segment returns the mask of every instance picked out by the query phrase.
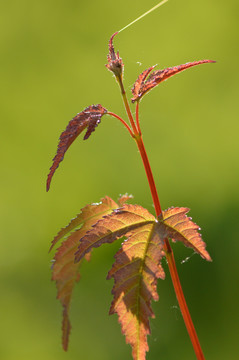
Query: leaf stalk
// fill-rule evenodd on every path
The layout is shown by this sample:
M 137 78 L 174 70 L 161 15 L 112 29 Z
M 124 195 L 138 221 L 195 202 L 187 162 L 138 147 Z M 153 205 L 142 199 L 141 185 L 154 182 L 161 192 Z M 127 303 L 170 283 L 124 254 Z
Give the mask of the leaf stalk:
M 116 114 L 112 112 L 107 111 L 109 112 L 107 114 L 112 116 L 116 118 L 121 121 L 122 124 L 126 127 L 129 132 L 131 136 L 132 137 L 134 138 L 135 136 L 132 131 L 128 124 L 119 116 Z
M 136 138 L 138 135 L 138 131 L 136 127 L 132 113 L 130 108 L 129 105 L 128 101 L 121 76 L 118 76 L 117 79 L 118 82 L 121 90 L 121 93 L 125 108 L 130 122 L 133 130 L 133 132 Z
M 135 114 L 136 118 L 136 123 L 139 135 L 140 135 L 142 134 L 140 126 L 139 117 L 139 101 L 137 101 L 136 104 L 136 116 Z

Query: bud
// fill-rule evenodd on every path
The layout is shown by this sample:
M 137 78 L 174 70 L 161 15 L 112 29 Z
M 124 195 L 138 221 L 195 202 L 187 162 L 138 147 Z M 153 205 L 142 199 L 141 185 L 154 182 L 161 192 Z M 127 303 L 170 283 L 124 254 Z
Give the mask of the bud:
M 118 34 L 118 31 L 111 36 L 111 37 L 109 41 L 109 53 L 107 56 L 108 64 L 106 64 L 106 66 L 108 69 L 108 70 L 112 71 L 117 78 L 122 77 L 124 65 L 121 58 L 119 57 L 119 53 L 118 51 L 116 55 L 115 52 L 113 44 L 113 39 L 116 34 Z

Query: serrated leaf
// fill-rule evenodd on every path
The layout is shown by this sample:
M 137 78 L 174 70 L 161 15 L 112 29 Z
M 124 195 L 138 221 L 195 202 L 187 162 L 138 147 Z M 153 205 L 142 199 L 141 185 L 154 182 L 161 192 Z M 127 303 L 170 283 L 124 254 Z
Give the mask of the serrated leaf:
M 168 237 L 175 241 L 180 241 L 184 243 L 184 245 L 191 248 L 200 255 L 200 256 L 208 261 L 211 261 L 211 257 L 206 250 L 206 244 L 204 243 L 198 230 L 200 230 L 199 226 L 190 220 L 192 219 L 186 215 L 190 209 L 181 207 L 181 208 L 177 207 L 173 207 L 163 211 L 162 216 L 163 220 L 160 220 L 163 228 L 165 232 L 165 237 Z
M 156 284 L 158 278 L 164 278 L 164 272 L 160 264 L 163 254 L 163 243 L 156 218 L 145 209 L 137 205 L 124 205 L 121 209 L 117 209 L 110 215 L 99 221 L 86 235 L 81 241 L 78 252 L 76 254 L 76 259 L 81 260 L 93 247 L 97 247 L 106 242 L 110 243 L 123 236 L 127 238 L 120 249 L 115 256 L 116 260 L 108 275 L 108 278 L 113 277 L 115 282 L 113 292 L 114 297 L 109 314 L 117 313 L 121 324 L 123 334 L 126 336 L 126 342 L 132 346 L 133 359 L 138 360 L 144 360 L 146 351 L 148 351 L 147 336 L 150 332 L 149 317 L 155 317 L 150 304 L 152 299 L 158 300 Z
M 114 278 L 114 286 L 112 292 L 114 296 L 110 310 L 110 315 L 117 312 L 123 333 L 126 337 L 126 342 L 132 346 L 133 360 L 145 360 L 146 353 L 148 350 L 147 337 L 150 333 L 150 329 L 149 318 L 155 316 L 151 307 L 151 300 L 158 300 L 157 287 L 157 278 L 163 279 L 165 275 L 161 265 L 161 260 L 164 255 L 164 241 L 169 237 L 176 241 L 181 241 L 187 246 L 192 248 L 207 260 L 212 260 L 205 249 L 205 245 L 198 232 L 199 227 L 194 223 L 186 215 L 189 209 L 185 208 L 171 208 L 163 212 L 161 217 L 158 220 L 145 209 L 137 205 L 129 205 L 125 204 L 123 207 L 115 210 L 109 215 L 98 221 L 84 237 L 80 240 L 80 244 L 78 250 L 75 255 L 77 261 L 79 261 L 94 248 L 98 247 L 105 243 L 110 243 L 124 236 L 126 239 L 123 243 L 121 248 L 115 256 L 115 262 L 112 268 L 108 274 L 108 278 Z
M 122 332 L 126 337 L 126 343 L 130 344 L 132 348 L 132 355 L 134 360 L 144 360 L 147 351 L 149 350 L 147 342 L 147 337 L 150 333 L 149 317 L 155 318 L 155 316 L 151 307 L 151 303 L 152 299 L 158 301 L 157 284 L 157 278 L 164 279 L 165 275 L 160 263 L 164 255 L 163 248 L 163 242 L 158 231 L 158 226 L 156 222 L 152 224 L 144 225 L 126 234 L 127 239 L 115 256 L 116 260 L 108 275 L 108 278 L 114 277 L 114 286 L 112 292 L 114 296 L 110 310 L 110 314 L 117 313 L 122 328 Z
M 73 219 L 72 219 L 68 225 L 60 230 L 53 240 L 49 251 L 51 251 L 55 244 L 60 240 L 66 235 L 74 230 L 81 229 L 89 230 L 91 227 L 97 220 L 113 210 L 118 208 L 118 204 L 113 200 L 107 196 L 98 203 L 93 203 L 85 206 L 77 216 Z
M 59 141 L 57 152 L 53 160 L 53 164 L 50 169 L 47 180 L 47 191 L 49 190 L 52 177 L 54 174 L 60 163 L 64 158 L 64 156 L 67 150 L 73 142 L 84 129 L 88 128 L 84 137 L 84 140 L 88 139 L 91 134 L 99 124 L 103 115 L 107 113 L 107 110 L 99 104 L 97 105 L 92 105 L 83 110 L 82 112 L 77 114 L 69 123 L 65 130 L 61 135 Z
M 132 91 L 133 97 L 131 100 L 133 103 L 138 100 L 149 91 L 163 81 L 168 79 L 170 77 L 182 71 L 194 66 L 206 63 L 213 63 L 216 61 L 208 60 L 199 60 L 201 61 L 196 61 L 172 67 L 166 68 L 167 69 L 153 71 L 149 76 L 149 74 L 153 69 L 155 66 L 150 67 L 140 74 L 134 85 L 134 86 L 131 91 Z
M 79 261 L 90 251 L 94 248 L 101 246 L 104 243 L 111 243 L 117 239 L 121 238 L 129 229 L 133 229 L 145 224 L 154 222 L 155 220 L 154 216 L 150 214 L 147 210 L 139 206 L 135 206 L 128 204 L 130 205 L 125 205 L 121 208 L 114 210 L 113 213 L 105 217 L 101 220 L 97 222 L 87 234 L 80 240 L 80 244 L 74 260 Z
M 76 264 L 74 261 L 75 253 L 77 249 L 80 239 L 85 235 L 92 225 L 104 216 L 112 212 L 112 210 L 117 208 L 118 206 L 111 198 L 105 197 L 100 203 L 88 205 L 82 209 L 81 213 L 76 218 L 72 220 L 68 226 L 61 230 L 52 242 L 51 248 L 61 239 L 66 235 L 69 234 L 66 240 L 65 239 L 55 254 L 52 270 L 52 280 L 56 281 L 57 291 L 57 297 L 60 301 L 63 307 L 62 334 L 62 343 L 64 350 L 67 350 L 71 326 L 69 319 L 69 308 L 75 283 L 79 280 L 79 269 L 81 262 Z M 88 261 L 89 259 L 90 252 L 85 257 Z
M 133 88 L 131 89 L 132 93 L 135 96 L 130 100 L 133 102 L 134 102 L 143 95 L 144 88 L 146 87 L 146 80 L 151 71 L 156 67 L 154 66 L 151 67 L 143 71 L 138 77 L 134 84 Z

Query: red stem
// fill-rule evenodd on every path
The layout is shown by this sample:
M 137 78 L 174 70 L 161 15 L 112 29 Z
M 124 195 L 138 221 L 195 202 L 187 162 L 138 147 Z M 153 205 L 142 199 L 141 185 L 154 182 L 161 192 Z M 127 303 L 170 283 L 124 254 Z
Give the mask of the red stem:
M 111 112 L 107 112 L 107 114 L 112 116 L 116 118 L 121 121 L 122 124 L 126 127 L 130 134 L 133 138 L 135 137 L 131 129 L 127 123 L 119 116 L 116 114 Z
M 196 356 L 198 360 L 205 360 L 194 325 L 189 312 L 183 292 L 177 270 L 172 248 L 171 247 L 168 239 L 165 239 L 164 247 L 165 253 L 168 263 L 169 269 L 173 284 L 176 295 L 180 308 L 186 327 L 194 349 Z M 148 180 L 152 196 L 157 218 L 161 215 L 162 211 L 157 191 L 152 172 L 143 141 L 140 129 L 139 120 L 139 102 L 137 102 L 136 107 L 136 122 L 138 130 L 137 136 L 135 138 L 144 166 Z
M 141 130 L 139 120 L 139 101 L 137 101 L 136 104 L 136 123 L 138 131 L 138 132 L 141 136 Z
M 124 120 L 117 116 L 116 114 L 108 113 L 121 121 L 127 128 L 130 132 L 131 136 L 135 139 L 143 162 L 154 204 L 156 215 L 158 218 L 162 213 L 162 211 L 156 187 L 154 179 L 150 165 L 144 145 L 140 128 L 139 117 L 139 101 L 137 101 L 136 106 L 136 124 L 135 124 L 129 105 L 128 101 L 123 84 L 121 75 L 115 79 L 117 79 L 120 87 L 123 100 L 128 117 L 132 127 L 132 132 L 131 130 Z M 179 278 L 175 262 L 173 252 L 168 239 L 166 238 L 164 242 L 164 249 L 165 253 L 168 263 L 169 269 L 173 284 L 176 295 L 180 308 L 186 327 L 194 349 L 197 359 L 198 360 L 205 360 L 190 314 L 187 306 Z
M 165 240 L 164 248 L 166 256 L 168 263 L 169 269 L 173 284 L 176 295 L 181 311 L 186 327 L 188 332 L 196 355 L 198 360 L 203 360 L 205 359 L 198 339 L 197 334 L 192 321 L 186 302 L 181 285 L 179 278 L 173 253 L 172 249 L 169 243 L 168 239 Z M 136 139 L 137 144 L 143 161 L 149 184 L 154 204 L 157 218 L 162 212 L 157 192 L 154 180 L 151 169 L 141 135 L 140 138 Z
M 152 197 L 154 204 L 156 214 L 157 218 L 162 212 L 161 206 L 159 200 L 156 187 L 154 180 L 154 179 L 150 165 L 147 155 L 142 138 L 142 136 L 139 136 L 136 140 L 137 145 L 140 152 L 141 157 L 144 165 L 145 170 L 148 180 Z
M 185 324 L 193 346 L 196 355 L 198 360 L 205 360 L 192 320 L 189 312 L 183 292 L 179 278 L 174 258 L 173 251 L 169 243 L 168 239 L 165 240 L 164 248 L 166 256 L 168 263 L 169 269 L 173 284 L 176 295 L 180 308 Z M 146 172 L 152 196 L 154 204 L 157 218 L 162 212 L 157 192 L 154 180 L 149 162 L 143 142 L 141 135 L 138 139 L 137 137 L 136 140 Z
M 136 139 L 136 141 L 144 166 L 148 180 L 154 204 L 156 215 L 158 218 L 162 212 L 161 206 L 160 204 L 158 195 L 154 179 L 150 165 L 146 151 L 144 145 L 141 133 L 139 121 L 139 101 L 137 101 L 136 106 L 136 122 L 138 129 L 139 136 Z
M 164 247 L 171 277 L 177 298 L 183 318 L 189 335 L 195 352 L 196 356 L 198 360 L 205 360 L 205 358 L 200 345 L 199 340 L 190 315 L 186 302 L 180 282 L 177 270 L 173 253 L 171 247 L 170 247 L 168 239 L 167 239 Z

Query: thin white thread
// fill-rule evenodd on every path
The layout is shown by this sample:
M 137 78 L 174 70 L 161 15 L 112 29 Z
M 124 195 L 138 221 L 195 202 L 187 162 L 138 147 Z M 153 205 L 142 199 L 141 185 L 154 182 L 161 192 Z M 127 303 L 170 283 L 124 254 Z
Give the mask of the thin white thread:
M 119 29 L 118 33 L 124 30 L 133 24 L 141 19 L 155 10 L 159 7 L 167 2 L 169 0 L 164 0 L 160 2 L 155 6 L 149 10 L 133 21 L 124 27 L 120 30 Z

